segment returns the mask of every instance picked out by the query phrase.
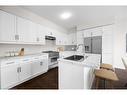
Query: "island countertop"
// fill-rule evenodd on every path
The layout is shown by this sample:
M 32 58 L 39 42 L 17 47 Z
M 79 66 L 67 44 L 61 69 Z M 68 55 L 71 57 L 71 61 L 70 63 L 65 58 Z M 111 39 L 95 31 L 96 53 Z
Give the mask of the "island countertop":
M 99 68 L 100 66 L 101 55 L 99 54 L 95 54 L 85 53 L 85 54 L 77 52 L 76 54 L 76 51 L 74 55 L 83 55 L 84 56 L 85 59 L 82 61 L 78 61 L 68 60 L 63 58 L 59 58 L 58 62 L 59 61 L 63 61 L 73 64 L 81 66 L 85 66 L 95 68 Z M 87 55 L 87 58 L 85 58 L 86 57 Z

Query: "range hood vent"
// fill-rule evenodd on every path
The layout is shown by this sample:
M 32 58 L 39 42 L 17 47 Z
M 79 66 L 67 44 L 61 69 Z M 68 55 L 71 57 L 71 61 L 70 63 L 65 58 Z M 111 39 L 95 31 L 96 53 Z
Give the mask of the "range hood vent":
M 52 36 L 45 36 L 45 39 L 48 40 L 56 40 L 56 38 Z

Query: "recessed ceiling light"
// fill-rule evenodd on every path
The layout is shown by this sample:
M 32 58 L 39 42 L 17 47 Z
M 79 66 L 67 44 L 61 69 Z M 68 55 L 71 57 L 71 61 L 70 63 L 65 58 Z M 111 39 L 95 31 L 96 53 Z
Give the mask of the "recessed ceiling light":
M 67 19 L 71 17 L 73 15 L 69 12 L 65 12 L 63 13 L 59 16 L 63 19 Z

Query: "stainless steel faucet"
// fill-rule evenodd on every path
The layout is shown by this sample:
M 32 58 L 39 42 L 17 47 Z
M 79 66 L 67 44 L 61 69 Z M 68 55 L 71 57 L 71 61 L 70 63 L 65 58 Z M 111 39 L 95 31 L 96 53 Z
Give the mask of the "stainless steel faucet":
M 80 49 L 79 48 L 79 46 L 84 46 L 84 44 L 79 44 L 76 46 L 76 50 Z

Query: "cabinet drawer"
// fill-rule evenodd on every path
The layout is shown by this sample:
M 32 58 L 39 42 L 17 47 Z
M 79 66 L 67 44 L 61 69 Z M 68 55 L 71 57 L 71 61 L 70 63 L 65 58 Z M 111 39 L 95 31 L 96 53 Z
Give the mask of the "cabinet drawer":
M 11 61 L 2 61 L 1 63 L 1 67 L 7 66 L 10 65 L 8 66 L 12 65 L 17 64 L 19 63 L 13 60 Z

